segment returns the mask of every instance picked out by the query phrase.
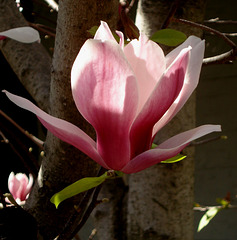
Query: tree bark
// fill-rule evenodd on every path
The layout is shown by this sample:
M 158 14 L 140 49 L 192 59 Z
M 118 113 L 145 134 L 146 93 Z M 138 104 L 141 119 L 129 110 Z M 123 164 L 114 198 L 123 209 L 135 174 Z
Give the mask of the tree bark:
M 22 43 L 9 39 L 5 39 L 4 41 L 0 41 L 0 49 L 13 70 L 23 85 L 33 98 L 39 107 L 47 112 L 49 105 L 49 101 L 51 62 L 51 58 L 43 46 L 39 43 L 26 44 Z M 13 28 L 25 26 L 29 26 L 22 15 L 19 11 L 14 0 L 0 0 L 0 31 L 4 31 Z
M 190 147 L 184 150 L 184 154 L 188 156 L 184 161 L 172 164 L 159 164 L 139 173 L 130 175 L 129 180 L 127 227 L 127 239 L 130 240 L 154 239 L 159 240 L 181 240 L 179 239 L 189 240 L 193 239 L 193 211 L 194 195 L 193 191 L 194 179 L 194 149 Z M 160 29 L 167 16 L 171 5 L 175 1 L 164 1 L 140 0 L 138 6 L 136 23 L 141 30 L 150 36 L 156 31 Z M 195 93 L 192 96 L 176 117 L 163 129 L 158 133 L 157 142 L 161 142 L 174 135 L 195 127 Z M 184 18 L 196 22 L 202 22 L 204 16 L 205 4 L 205 0 L 194 1 L 189 0 L 185 1 L 181 1 L 174 17 Z M 200 30 L 177 24 L 170 24 L 169 28 L 179 29 L 189 35 L 201 36 Z
M 117 21 L 118 7 L 118 2 L 115 0 L 107 1 L 65 0 L 59 2 L 59 8 L 56 33 L 55 48 L 53 59 L 50 98 L 50 111 L 52 115 L 69 121 L 77 125 L 91 136 L 95 137 L 93 129 L 80 115 L 73 102 L 71 91 L 70 77 L 71 67 L 80 48 L 87 38 L 91 37 L 87 31 L 93 26 L 100 24 L 100 20 L 104 20 L 108 22 L 113 29 Z M 98 166 L 91 160 L 73 147 L 61 141 L 48 133 L 45 145 L 46 158 L 43 160 L 38 179 L 30 196 L 25 207 L 36 219 L 40 227 L 41 233 L 44 239 L 52 239 L 58 235 L 65 225 L 71 214 L 75 212 L 74 205 L 79 203 L 85 194 L 82 194 L 66 201 L 56 210 L 53 204 L 49 201 L 52 195 L 68 185 L 83 177 L 95 176 Z
M 51 63 L 51 59 L 42 46 L 38 43 L 30 44 L 22 44 L 9 39 L 5 40 L 1 43 L 1 49 L 4 55 L 21 81 L 42 109 L 47 110 L 53 115 L 71 122 L 77 125 L 91 136 L 95 138 L 95 134 L 91 126 L 81 117 L 72 100 L 70 85 L 70 77 L 71 67 L 76 56 L 80 48 L 87 38 L 91 37 L 87 31 L 93 26 L 100 24 L 100 20 L 106 21 L 112 29 L 115 29 L 118 13 L 118 0 L 104 1 L 98 0 L 94 1 L 78 0 L 66 0 L 60 1 L 57 24 L 57 30 L 55 42 L 55 47 L 52 65 L 52 73 L 50 82 Z M 46 157 L 43 159 L 38 178 L 24 208 L 35 217 L 39 226 L 40 232 L 44 239 L 53 239 L 58 235 L 65 225 L 71 214 L 75 211 L 74 204 L 79 203 L 83 196 L 82 194 L 61 204 L 57 210 L 49 200 L 53 194 L 75 181 L 83 177 L 94 176 L 98 168 L 97 164 L 90 160 L 83 154 L 71 146 L 57 139 L 49 133 L 45 143 L 45 149 Z M 1 18 L 1 31 L 15 27 L 28 25 L 27 24 L 16 7 L 14 1 L 1 0 L 0 3 Z

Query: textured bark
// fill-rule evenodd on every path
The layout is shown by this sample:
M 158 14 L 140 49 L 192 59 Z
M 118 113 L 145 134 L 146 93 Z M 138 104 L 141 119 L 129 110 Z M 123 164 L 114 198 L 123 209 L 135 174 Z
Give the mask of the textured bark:
M 71 67 L 80 48 L 87 38 L 91 37 L 87 31 L 93 26 L 100 24 L 100 20 L 104 20 L 108 22 L 113 29 L 117 20 L 118 4 L 117 0 L 109 1 L 64 0 L 59 2 L 59 8 L 56 33 L 55 48 L 53 59 L 51 85 L 50 100 L 51 114 L 60 118 L 65 119 L 77 125 L 94 138 L 94 133 L 92 128 L 79 114 L 72 100 L 70 78 Z M 27 203 L 25 207 L 36 219 L 39 225 L 41 233 L 44 239 L 53 239 L 63 228 L 72 213 L 75 211 L 74 204 L 79 202 L 82 198 L 83 194 L 68 200 L 61 204 L 57 210 L 49 200 L 53 194 L 75 181 L 83 177 L 95 176 L 98 166 L 79 151 L 49 134 L 48 133 L 45 145 L 46 158 L 43 160 L 38 179 Z
M 189 157 L 185 160 L 175 164 L 159 164 L 139 173 L 130 175 L 129 180 L 127 227 L 127 239 L 132 240 L 152 239 L 163 240 L 181 240 L 179 239 L 189 240 L 193 239 L 193 211 L 194 195 L 193 191 L 194 177 L 194 148 L 186 148 L 183 153 Z M 173 1 L 162 1 L 140 0 L 137 13 L 137 23 L 139 28 L 149 36 L 160 28 L 165 20 Z M 180 112 L 164 129 L 158 133 L 157 142 L 161 142 L 171 136 L 195 127 L 195 93 L 192 96 Z M 205 0 L 193 1 L 189 0 L 187 1 L 181 1 L 180 5 L 176 13 L 176 17 L 184 18 L 196 22 L 202 22 L 204 16 Z M 171 24 L 169 28 L 179 29 L 189 35 L 193 34 L 201 37 L 201 31 L 183 25 Z
M 126 239 L 126 214 L 125 216 L 126 208 L 126 200 L 127 187 L 122 179 L 118 179 L 114 180 L 108 181 L 104 184 L 100 194 L 100 199 L 106 198 L 110 200 L 101 204 L 95 209 L 93 216 L 95 220 L 97 232 L 96 237 L 100 240 L 122 240 Z
M 47 110 L 49 105 L 50 74 L 51 58 L 45 49 L 42 45 L 38 43 L 26 44 L 22 43 L 9 39 L 5 39 L 4 41 L 0 41 L 0 49 L 13 70 L 23 85 L 33 98 L 41 109 Z M 22 15 L 19 11 L 14 0 L 0 0 L 0 31 L 2 31 L 17 27 L 27 26 L 28 24 Z

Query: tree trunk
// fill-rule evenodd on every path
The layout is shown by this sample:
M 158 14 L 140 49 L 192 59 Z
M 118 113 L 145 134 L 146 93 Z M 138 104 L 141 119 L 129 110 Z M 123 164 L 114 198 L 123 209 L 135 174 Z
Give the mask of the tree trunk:
M 6 41 L 0 41 L 0 49 L 4 56 L 19 79 L 23 85 L 33 98 L 41 109 L 47 111 L 49 106 L 50 73 L 51 59 L 45 48 L 41 44 L 37 43 L 27 44 L 22 43 L 9 39 L 4 40 Z M 0 0 L 0 31 L 4 31 L 13 28 L 25 26 L 28 26 L 28 24 L 22 15 L 19 11 L 14 0 Z
M 184 161 L 172 164 L 159 164 L 139 173 L 130 175 L 129 180 L 127 227 L 127 232 L 128 240 L 141 240 L 145 239 L 168 240 L 181 240 L 179 239 L 189 240 L 193 239 L 193 212 L 194 194 L 193 190 L 194 178 L 194 149 L 191 147 L 184 150 L 184 154 L 188 156 Z M 140 0 L 138 6 L 136 22 L 139 28 L 149 36 L 160 29 L 166 18 L 171 5 L 175 1 L 162 1 Z M 195 127 L 195 93 L 192 96 L 176 117 L 164 128 L 158 133 L 157 142 L 161 142 L 170 137 L 181 132 L 191 129 Z M 202 22 L 204 16 L 205 0 L 194 1 L 188 0 L 186 1 L 181 1 L 174 17 L 187 19 L 196 22 Z M 170 24 L 169 27 L 183 31 L 188 35 L 192 35 L 201 36 L 201 31 L 187 26 L 174 24 Z
M 93 129 L 80 115 L 74 104 L 71 94 L 70 74 L 72 65 L 80 48 L 87 38 L 91 37 L 87 31 L 93 26 L 100 24 L 100 20 L 104 20 L 108 22 L 113 29 L 117 21 L 118 7 L 118 2 L 115 0 L 107 1 L 65 0 L 60 1 L 57 24 L 55 44 L 55 50 L 53 58 L 50 97 L 50 113 L 55 116 L 64 119 L 77 125 L 91 136 L 95 136 Z M 42 163 L 37 181 L 29 198 L 26 204 L 25 209 L 33 215 L 36 219 L 40 228 L 40 232 L 44 239 L 53 239 L 58 235 L 65 225 L 71 214 L 75 212 L 74 205 L 79 203 L 83 196 L 83 194 L 66 201 L 56 210 L 54 205 L 49 201 L 53 194 L 79 179 L 84 177 L 95 176 L 98 166 L 75 148 L 61 141 L 53 136 L 49 132 L 45 144 L 45 150 L 46 156 Z

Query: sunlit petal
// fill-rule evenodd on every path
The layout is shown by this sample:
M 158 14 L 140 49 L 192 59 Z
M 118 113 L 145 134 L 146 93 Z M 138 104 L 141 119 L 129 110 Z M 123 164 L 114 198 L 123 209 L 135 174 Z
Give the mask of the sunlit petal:
M 129 44 L 124 47 L 124 52 L 135 74 L 138 81 L 139 93 L 139 103 L 138 112 L 140 111 L 149 97 L 155 86 L 158 81 L 164 72 L 166 68 L 165 63 L 165 59 L 164 54 L 161 48 L 154 42 L 149 40 L 145 35 L 141 35 L 139 40 L 132 40 Z
M 154 137 L 156 133 L 170 121 L 178 112 L 183 106 L 186 102 L 194 90 L 197 86 L 199 79 L 202 63 L 203 58 L 204 54 L 205 42 L 197 39 L 195 36 L 194 38 L 190 38 L 188 39 L 188 43 L 193 46 L 190 53 L 190 58 L 188 68 L 186 73 L 185 76 L 183 88 L 182 88 L 178 97 L 177 98 L 168 110 L 160 120 L 154 127 L 153 132 L 153 137 Z
M 87 121 L 95 128 L 97 135 L 97 145 L 98 151 L 108 166 L 115 170 L 119 170 L 129 159 L 130 154 L 129 133 L 130 127 L 136 114 L 138 99 L 137 82 L 120 46 L 116 43 L 111 41 L 102 42 L 98 40 L 88 40 L 81 49 L 78 56 L 75 61 L 72 70 L 71 80 L 73 97 L 78 109 Z
M 167 140 L 154 149 L 152 149 L 142 153 L 130 161 L 121 171 L 128 174 L 138 172 L 149 167 L 162 161 L 170 158 L 175 156 L 179 153 L 192 141 L 205 135 L 213 132 L 217 132 L 221 131 L 221 127 L 218 125 L 204 125 L 194 129 L 181 133 Z
M 185 74 L 189 59 L 190 48 L 184 49 L 161 78 L 155 87 L 154 90 L 141 111 L 137 117 L 132 127 L 131 131 L 132 157 L 150 148 L 152 137 L 152 130 L 155 123 L 160 119 L 175 100 L 179 93 L 182 88 Z
M 10 93 L 6 91 L 4 91 L 9 99 L 17 105 L 37 115 L 42 124 L 51 132 L 57 137 L 66 142 L 74 146 L 86 154 L 102 166 L 107 167 L 106 165 L 98 153 L 96 149 L 96 144 L 89 136 L 76 126 L 64 120 L 51 116 L 43 111 L 26 99 Z
M 10 29 L 6 31 L 0 32 L 0 36 L 4 36 L 15 40 L 21 42 L 26 43 L 30 43 L 38 41 L 40 41 L 40 37 L 38 31 L 30 27 L 18 27 L 20 28 L 16 28 Z

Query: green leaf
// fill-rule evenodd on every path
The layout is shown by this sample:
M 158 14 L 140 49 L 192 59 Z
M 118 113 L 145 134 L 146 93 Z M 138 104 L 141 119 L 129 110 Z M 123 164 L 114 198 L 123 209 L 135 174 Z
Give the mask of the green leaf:
M 200 221 L 198 226 L 198 230 L 196 231 L 200 232 L 203 228 L 209 224 L 209 223 L 216 215 L 221 209 L 222 208 L 217 207 L 213 207 L 209 209 L 203 216 Z
M 151 149 L 153 149 L 157 147 L 158 145 L 154 143 L 152 143 Z
M 230 202 L 224 199 L 218 198 L 216 199 L 217 203 L 221 204 L 223 207 L 223 208 L 227 208 L 229 206 Z
M 185 41 L 187 37 L 186 36 L 185 34 L 179 31 L 172 29 L 163 29 L 156 32 L 152 35 L 150 39 L 155 42 L 169 46 L 176 46 L 180 44 L 184 41 Z
M 176 155 L 176 156 L 163 161 L 160 162 L 162 163 L 173 163 L 183 160 L 185 157 L 186 159 L 186 156 L 181 154 L 180 154 Z
M 87 31 L 88 32 L 94 37 L 96 32 L 98 28 L 98 26 L 93 26 L 92 28 Z
M 107 172 L 102 175 L 98 177 L 91 177 L 83 178 L 70 185 L 59 192 L 55 194 L 54 194 L 50 200 L 55 206 L 57 209 L 58 207 L 58 205 L 63 201 L 80 193 L 88 190 L 97 186 L 101 184 L 106 180 L 104 179 L 110 178 L 107 176 Z
M 117 176 L 118 177 L 122 177 L 124 173 L 120 171 L 115 171 L 115 172 Z

